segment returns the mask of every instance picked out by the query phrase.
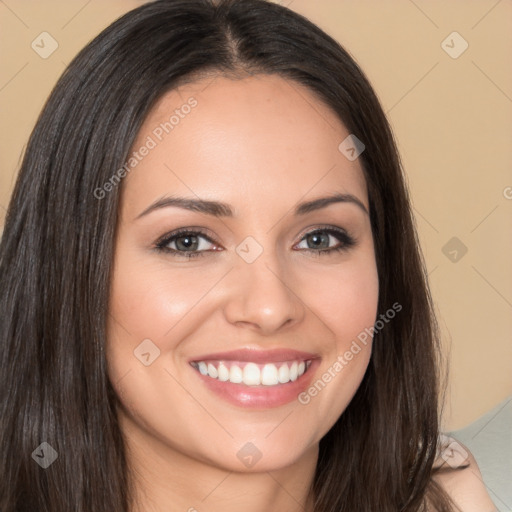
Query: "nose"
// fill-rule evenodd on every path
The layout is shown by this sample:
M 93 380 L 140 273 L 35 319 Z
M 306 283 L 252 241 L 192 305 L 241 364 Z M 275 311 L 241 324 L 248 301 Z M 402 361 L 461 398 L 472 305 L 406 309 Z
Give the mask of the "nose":
M 299 292 L 290 280 L 291 273 L 287 271 L 265 250 L 262 255 L 252 263 L 248 263 L 242 260 L 237 262 L 237 268 L 231 272 L 229 298 L 224 310 L 226 318 L 230 323 L 239 327 L 245 326 L 257 331 L 262 335 L 268 335 L 301 322 L 305 314 L 304 304 L 299 296 Z

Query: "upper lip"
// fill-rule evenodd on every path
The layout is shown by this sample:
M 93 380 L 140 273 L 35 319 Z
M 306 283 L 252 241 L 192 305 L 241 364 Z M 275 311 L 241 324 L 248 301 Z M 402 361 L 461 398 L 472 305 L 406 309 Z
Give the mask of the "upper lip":
M 190 362 L 204 361 L 209 360 L 223 360 L 240 361 L 260 363 L 269 362 L 291 361 L 300 360 L 309 360 L 319 357 L 315 354 L 291 349 L 279 349 L 267 350 L 244 348 L 233 350 L 234 351 L 220 352 L 207 354 L 190 359 Z

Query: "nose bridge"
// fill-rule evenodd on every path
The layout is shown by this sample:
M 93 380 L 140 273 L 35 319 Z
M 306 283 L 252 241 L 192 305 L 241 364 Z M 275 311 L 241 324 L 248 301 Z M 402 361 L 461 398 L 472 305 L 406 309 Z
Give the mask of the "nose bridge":
M 267 237 L 265 244 L 257 242 L 254 238 L 248 237 L 236 248 L 239 257 L 232 277 L 234 284 L 226 311 L 227 319 L 234 324 L 240 322 L 253 324 L 263 331 L 268 332 L 275 331 L 285 324 L 293 323 L 300 320 L 303 314 L 302 304 L 296 294 L 293 284 L 290 280 L 290 274 L 284 266 L 287 263 L 282 261 L 275 249 L 269 243 L 272 237 Z

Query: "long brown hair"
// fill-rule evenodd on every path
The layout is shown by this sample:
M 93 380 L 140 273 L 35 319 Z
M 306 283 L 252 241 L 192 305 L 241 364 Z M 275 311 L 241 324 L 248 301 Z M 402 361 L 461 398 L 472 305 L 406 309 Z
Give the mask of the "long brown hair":
M 100 199 L 93 193 L 122 167 L 143 120 L 160 96 L 180 84 L 214 73 L 229 75 L 268 73 L 305 85 L 337 114 L 348 130 L 366 144 L 360 158 L 367 184 L 379 279 L 379 315 L 397 301 L 404 310 L 375 335 L 371 361 L 357 393 L 335 425 L 321 441 L 318 464 L 312 488 L 316 512 L 409 512 L 426 510 L 427 497 L 440 512 L 452 510 L 448 496 L 431 480 L 439 432 L 440 356 L 439 335 L 400 160 L 390 127 L 369 81 L 345 49 L 310 21 L 287 8 L 262 0 L 159 0 L 139 7 L 114 22 L 83 49 L 65 71 L 50 96 L 31 135 L 12 196 L 0 248 L 0 448 L 0 509 L 4 512 L 128 512 L 132 501 L 122 435 L 115 415 L 116 396 L 108 378 L 104 349 L 112 263 L 120 187 Z M 44 470 L 35 460 L 57 454 L 57 459 Z

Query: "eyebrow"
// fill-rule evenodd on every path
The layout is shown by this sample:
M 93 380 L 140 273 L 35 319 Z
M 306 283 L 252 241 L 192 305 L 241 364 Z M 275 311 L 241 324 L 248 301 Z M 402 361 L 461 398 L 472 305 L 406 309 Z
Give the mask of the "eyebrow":
M 167 196 L 157 200 L 149 206 L 136 217 L 135 220 L 147 215 L 152 212 L 167 207 L 176 207 L 217 217 L 235 217 L 231 206 L 222 202 L 172 196 L 172 197 Z M 365 214 L 369 215 L 367 208 L 357 197 L 351 194 L 345 194 L 337 193 L 333 195 L 316 199 L 298 204 L 294 210 L 294 216 L 300 216 L 324 208 L 335 203 L 345 203 L 357 205 Z

